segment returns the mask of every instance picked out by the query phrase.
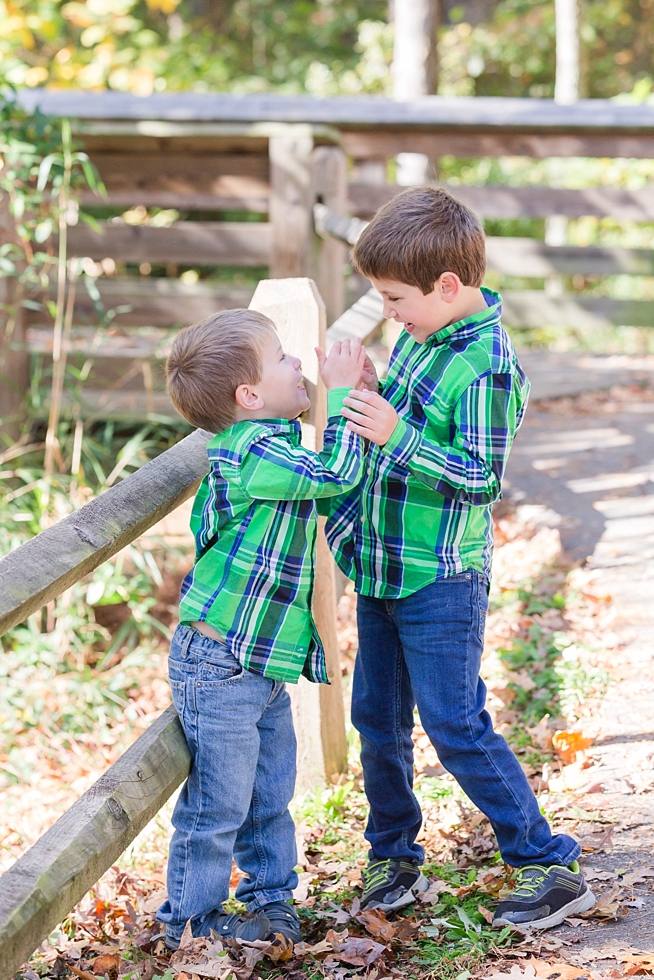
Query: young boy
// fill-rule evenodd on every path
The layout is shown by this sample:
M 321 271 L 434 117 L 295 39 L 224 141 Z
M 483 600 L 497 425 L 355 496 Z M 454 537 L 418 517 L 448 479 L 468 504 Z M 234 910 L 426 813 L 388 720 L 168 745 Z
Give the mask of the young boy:
M 347 428 L 341 411 L 344 395 L 360 381 L 364 357 L 360 343 L 337 345 L 326 360 L 321 352 L 321 376 L 328 390 L 328 421 L 320 454 L 302 448 L 297 417 L 309 407 L 299 360 L 285 353 L 269 318 L 248 310 L 227 310 L 181 332 L 175 339 L 167 365 L 168 389 L 177 410 L 193 425 L 217 433 L 207 446 L 210 470 L 198 490 L 190 520 L 196 543 L 196 563 L 181 587 L 180 622 L 171 645 L 169 672 L 173 698 L 192 756 L 192 768 L 175 807 L 168 870 L 168 896 L 156 916 L 166 927 L 166 945 L 176 949 L 188 919 L 194 936 L 209 935 L 212 928 L 221 936 L 257 940 L 280 934 L 295 942 L 301 939 L 297 914 L 289 902 L 297 883 L 294 826 L 287 807 L 294 792 L 296 745 L 286 682 L 297 683 L 300 673 L 315 682 L 327 682 L 324 654 L 311 614 L 316 528 L 316 499 L 338 493 L 357 484 L 362 470 L 361 438 Z M 233 856 L 243 874 L 235 894 L 248 908 L 247 916 L 224 913 L 221 905 L 228 897 Z
M 559 924 L 567 915 L 589 909 L 595 901 L 576 864 L 581 848 L 570 836 L 552 834 L 518 762 L 504 739 L 494 732 L 485 706 L 486 688 L 479 676 L 492 556 L 491 505 L 500 497 L 502 477 L 511 445 L 523 415 L 529 387 L 501 321 L 501 296 L 481 286 L 485 271 L 485 235 L 475 216 L 441 189 L 419 188 L 405 191 L 378 212 L 354 246 L 353 264 L 384 297 L 384 315 L 404 326 L 390 360 L 388 376 L 379 394 L 376 378 L 363 390 L 344 399 L 350 428 L 373 443 L 361 486 L 334 503 L 326 531 L 339 565 L 354 580 L 358 598 L 359 650 L 354 673 L 352 719 L 360 734 L 365 787 L 371 809 L 365 835 L 371 846 L 361 906 L 392 910 L 410 903 L 427 885 L 420 868 L 425 852 L 416 842 L 422 813 L 412 789 L 413 770 L 412 733 L 414 705 L 442 763 L 493 825 L 504 862 L 518 869 L 515 890 L 496 910 L 494 924 L 545 928 Z

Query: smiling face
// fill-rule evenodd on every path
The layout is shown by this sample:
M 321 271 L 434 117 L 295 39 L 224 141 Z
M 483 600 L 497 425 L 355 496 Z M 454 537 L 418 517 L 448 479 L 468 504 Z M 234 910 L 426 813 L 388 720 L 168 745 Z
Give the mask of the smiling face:
M 452 305 L 448 289 L 451 285 L 441 280 L 452 274 L 447 273 L 435 283 L 433 291 L 425 296 L 419 287 L 393 280 L 370 279 L 374 287 L 384 298 L 384 317 L 402 323 L 404 327 L 418 343 L 425 343 L 430 336 L 452 322 Z
M 261 374 L 260 380 L 253 385 L 242 385 L 237 389 L 236 398 L 239 409 L 239 418 L 275 418 L 294 419 L 309 408 L 310 404 L 302 376 L 300 360 L 285 353 L 277 335 L 271 331 L 270 337 L 265 339 L 262 345 L 260 354 Z

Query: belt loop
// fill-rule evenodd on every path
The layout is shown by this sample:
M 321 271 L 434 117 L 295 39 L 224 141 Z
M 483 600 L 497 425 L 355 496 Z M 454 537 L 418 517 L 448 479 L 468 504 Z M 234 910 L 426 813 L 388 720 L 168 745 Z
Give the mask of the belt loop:
M 182 642 L 181 647 L 181 654 L 182 658 L 186 659 L 188 655 L 189 648 L 192 642 L 197 631 L 191 627 L 187 626 L 184 626 L 186 633 Z

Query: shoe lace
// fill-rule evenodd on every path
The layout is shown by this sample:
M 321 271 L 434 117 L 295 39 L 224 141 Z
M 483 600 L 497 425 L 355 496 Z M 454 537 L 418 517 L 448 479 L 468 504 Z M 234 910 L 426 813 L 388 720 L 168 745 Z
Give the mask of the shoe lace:
M 383 884 L 391 878 L 391 859 L 386 859 L 372 863 L 362 870 L 362 877 L 365 890 L 370 890 Z
M 529 866 L 518 869 L 516 877 L 516 885 L 512 894 L 517 897 L 532 898 L 546 878 L 546 872 L 541 868 L 537 866 Z

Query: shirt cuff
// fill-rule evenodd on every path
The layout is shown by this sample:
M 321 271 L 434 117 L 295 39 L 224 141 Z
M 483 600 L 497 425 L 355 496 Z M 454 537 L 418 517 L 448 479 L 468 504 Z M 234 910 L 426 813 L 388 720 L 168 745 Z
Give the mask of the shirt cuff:
M 327 391 L 327 417 L 331 418 L 335 417 L 340 418 L 344 400 L 352 389 L 343 387 L 331 389 Z
M 422 437 L 420 433 L 403 419 L 399 417 L 397 424 L 388 441 L 381 448 L 381 452 L 391 457 L 396 464 L 406 466 L 417 451 L 422 441 Z

